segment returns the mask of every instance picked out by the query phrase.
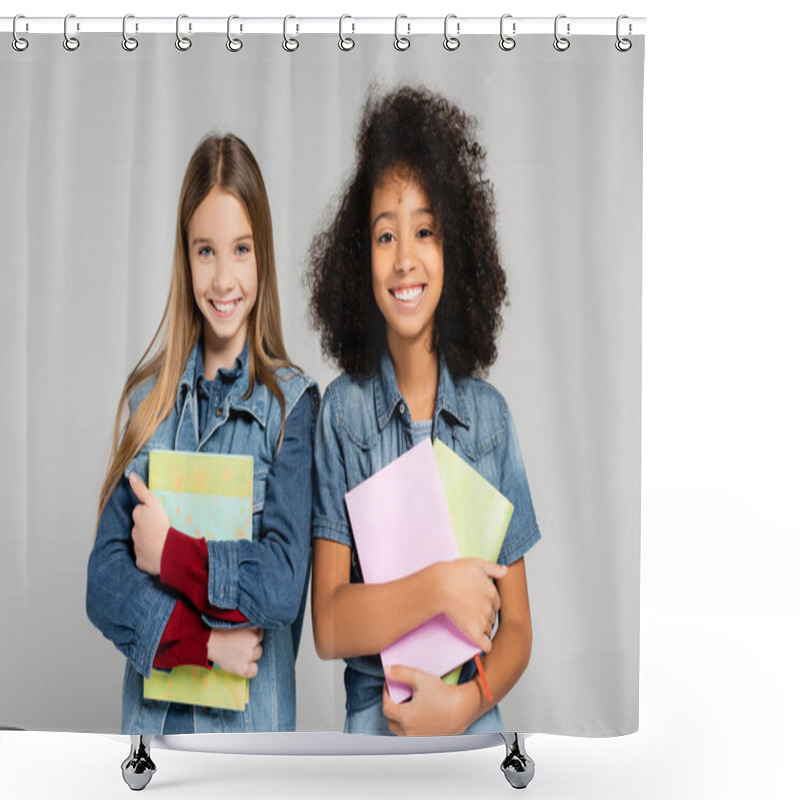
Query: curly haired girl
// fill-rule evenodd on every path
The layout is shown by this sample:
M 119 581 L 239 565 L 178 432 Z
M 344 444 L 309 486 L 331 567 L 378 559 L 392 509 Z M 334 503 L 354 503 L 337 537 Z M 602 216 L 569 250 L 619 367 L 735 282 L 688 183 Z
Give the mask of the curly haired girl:
M 507 404 L 497 390 L 478 377 L 494 362 L 506 282 L 497 251 L 492 188 L 484 173 L 485 152 L 474 138 L 475 121 L 443 97 L 423 89 L 405 87 L 382 97 L 373 92 L 366 104 L 357 140 L 357 166 L 330 226 L 313 240 L 308 278 L 312 293 L 312 319 L 322 334 L 323 351 L 344 371 L 325 391 L 315 437 L 314 554 L 312 605 L 316 649 L 323 659 L 346 659 L 347 732 L 424 735 L 503 731 L 497 705 L 523 673 L 530 655 L 532 633 L 523 554 L 540 538 L 514 425 Z M 440 562 L 403 579 L 383 584 L 364 585 L 345 505 L 344 494 L 426 437 L 441 439 L 503 493 L 515 506 L 498 564 L 476 559 Z M 413 699 L 398 705 L 389 698 L 378 652 L 438 613 L 443 613 L 485 653 L 485 671 L 492 697 L 483 692 L 473 661 L 464 666 L 459 685 L 447 685 L 439 677 L 406 667 L 393 667 L 390 678 L 412 686 Z M 497 612 L 500 623 L 492 637 Z

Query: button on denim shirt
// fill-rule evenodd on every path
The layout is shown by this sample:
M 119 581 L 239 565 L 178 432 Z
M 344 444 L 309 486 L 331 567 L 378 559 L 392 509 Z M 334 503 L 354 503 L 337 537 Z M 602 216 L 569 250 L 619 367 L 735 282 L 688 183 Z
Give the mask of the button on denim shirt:
M 246 368 L 236 380 L 218 412 L 209 413 L 209 426 L 200 436 L 196 384 L 199 341 L 181 377 L 175 407 L 126 469 L 101 516 L 96 540 L 89 560 L 86 607 L 90 620 L 127 658 L 123 684 L 122 733 L 157 734 L 162 731 L 169 703 L 143 699 L 143 676 L 148 678 L 159 642 L 176 601 L 176 592 L 136 567 L 131 535 L 132 511 L 137 501 L 128 480 L 133 470 L 147 483 L 150 450 L 162 449 L 252 455 L 254 459 L 252 541 L 208 542 L 209 576 L 208 597 L 211 604 L 224 609 L 238 608 L 251 624 L 265 629 L 257 676 L 250 683 L 249 703 L 243 712 L 195 707 L 194 732 L 236 732 L 294 730 L 296 722 L 294 669 L 306 595 L 310 556 L 310 541 L 313 423 L 320 400 L 313 379 L 293 368 L 280 368 L 275 374 L 285 397 L 286 421 L 284 440 L 278 454 L 282 414 L 279 401 L 257 380 L 251 397 L 244 399 L 250 374 Z M 153 385 L 152 379 L 137 390 L 129 404 L 132 413 Z M 210 627 L 233 627 L 228 623 L 203 615 Z
M 410 411 L 398 387 L 390 354 L 384 349 L 378 370 L 370 379 L 359 381 L 345 373 L 331 383 L 325 392 L 316 427 L 314 454 L 315 475 L 313 525 L 313 536 L 343 543 L 352 549 L 351 582 L 363 582 L 345 504 L 345 494 L 415 445 Z M 512 502 L 514 511 L 498 560 L 502 564 L 510 564 L 518 560 L 540 537 L 520 448 L 509 408 L 501 394 L 487 382 L 470 376 L 453 378 L 440 355 L 438 384 L 431 434 L 457 453 Z M 379 655 L 346 659 L 345 680 L 348 712 L 356 712 L 382 700 L 383 672 Z M 461 683 L 475 676 L 474 659 L 462 669 Z

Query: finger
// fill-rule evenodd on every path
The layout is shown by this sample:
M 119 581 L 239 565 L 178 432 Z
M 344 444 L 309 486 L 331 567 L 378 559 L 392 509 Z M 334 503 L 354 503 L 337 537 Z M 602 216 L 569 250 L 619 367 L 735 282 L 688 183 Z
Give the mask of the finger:
M 264 633 L 262 628 L 256 628 L 255 631 L 257 635 L 257 639 L 260 643 L 263 639 L 263 637 Z
M 258 665 L 254 662 L 250 664 L 245 677 L 247 677 L 251 679 L 256 677 L 258 670 Z
M 388 685 L 384 682 L 382 693 L 382 711 L 386 717 L 387 706 L 387 702 L 389 699 L 388 689 Z
M 486 574 L 493 579 L 498 579 L 504 577 L 507 572 L 507 567 L 496 563 L 484 560 L 481 563 Z
M 403 712 L 402 704 L 399 704 L 393 701 L 389 692 L 388 685 L 384 683 L 382 708 L 384 715 L 388 719 L 398 721 L 400 718 Z
M 486 635 L 482 636 L 478 645 L 484 653 L 489 653 L 492 648 L 492 641 L 490 637 Z
M 259 645 L 255 648 L 254 653 L 254 661 L 258 661 L 261 657 L 263 652 L 261 645 Z
M 130 485 L 138 499 L 143 503 L 147 503 L 151 495 L 151 493 L 142 480 L 135 472 L 131 472 L 129 480 Z
M 420 681 L 420 677 L 427 674 L 420 670 L 402 665 L 394 665 L 387 669 L 387 675 L 392 681 L 399 682 L 409 685 L 413 690 L 417 689 Z
M 387 720 L 394 720 L 396 715 L 396 710 L 399 705 L 393 702 L 388 692 L 388 687 L 384 683 L 384 688 L 382 702 L 382 711 Z

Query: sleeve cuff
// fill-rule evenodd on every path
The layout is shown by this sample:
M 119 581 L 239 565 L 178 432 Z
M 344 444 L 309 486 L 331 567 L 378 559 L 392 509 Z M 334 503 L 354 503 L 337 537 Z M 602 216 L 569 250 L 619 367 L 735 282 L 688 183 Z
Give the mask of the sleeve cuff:
M 232 610 L 237 608 L 237 599 L 239 578 L 238 571 L 239 563 L 238 546 L 224 546 L 231 544 L 227 542 L 211 542 L 208 548 L 208 577 L 207 581 L 208 601 L 217 608 L 223 610 Z
M 236 608 L 235 593 L 229 589 L 233 579 L 225 577 L 234 573 L 238 564 L 236 548 L 222 548 L 221 558 L 232 559 L 226 569 L 222 568 L 214 573 L 214 552 L 205 539 L 191 537 L 170 527 L 165 543 L 162 558 L 160 579 L 163 583 L 178 591 L 200 612 L 232 624 L 248 623 L 248 619 Z M 217 574 L 217 583 L 210 583 L 210 574 Z M 215 590 L 222 602 L 213 603 Z
M 200 615 L 180 598 L 176 604 L 162 636 L 152 666 L 161 669 L 169 669 L 182 665 L 193 665 L 209 668 L 213 665 L 208 660 L 207 654 L 210 629 L 204 624 Z

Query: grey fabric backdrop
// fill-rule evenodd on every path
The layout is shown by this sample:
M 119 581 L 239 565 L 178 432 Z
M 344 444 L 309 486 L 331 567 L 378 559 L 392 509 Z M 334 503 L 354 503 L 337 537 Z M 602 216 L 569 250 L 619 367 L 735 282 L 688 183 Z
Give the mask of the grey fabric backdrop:
M 511 295 L 497 360 L 489 377 L 509 401 L 518 429 L 543 539 L 526 557 L 534 630 L 532 664 L 501 707 L 507 729 L 583 735 L 622 735 L 638 728 L 641 315 L 641 164 L 644 37 L 626 54 L 614 50 L 614 36 L 573 37 L 571 50 L 557 54 L 548 35 L 521 37 L 515 50 L 501 53 L 495 36 L 465 37 L 458 52 L 444 52 L 440 36 L 414 36 L 411 50 L 398 54 L 388 36 L 360 36 L 352 53 L 339 52 L 336 36 L 306 36 L 296 54 L 284 53 L 276 36 L 247 37 L 241 53 L 229 54 L 220 35 L 197 35 L 190 51 L 178 53 L 172 35 L 147 35 L 133 54 L 122 51 L 119 35 L 86 34 L 75 54 L 63 51 L 61 36 L 36 36 L 25 54 L 1 47 L 0 340 L 0 559 L 1 565 L 0 722 L 35 729 L 118 731 L 123 658 L 89 623 L 84 612 L 85 574 L 99 489 L 109 451 L 114 414 L 124 379 L 148 343 L 158 323 L 168 289 L 178 193 L 186 161 L 208 131 L 234 132 L 248 142 L 262 167 L 272 207 L 285 335 L 291 357 L 325 386 L 335 374 L 308 325 L 303 275 L 308 245 L 353 165 L 353 134 L 367 86 L 376 78 L 386 88 L 413 81 L 442 92 L 478 118 L 497 200 L 499 237 Z M 308 619 L 298 663 L 298 729 L 341 730 L 345 710 L 340 664 L 317 659 Z

